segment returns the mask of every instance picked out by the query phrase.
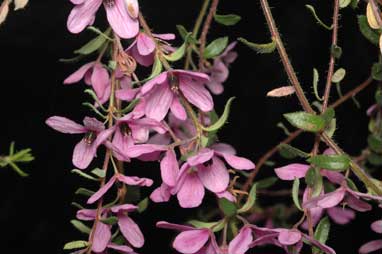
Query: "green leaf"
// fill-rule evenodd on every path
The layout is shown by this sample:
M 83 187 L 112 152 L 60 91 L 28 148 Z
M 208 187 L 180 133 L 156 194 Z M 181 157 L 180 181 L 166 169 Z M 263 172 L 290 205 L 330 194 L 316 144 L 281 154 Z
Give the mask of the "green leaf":
M 121 110 L 121 113 L 125 114 L 131 112 L 139 102 L 140 100 L 141 99 L 137 98 L 135 99 L 129 103 L 129 105 L 125 108 Z
M 92 170 L 91 173 L 99 177 L 100 178 L 105 178 L 106 175 L 106 171 L 102 169 L 98 168 L 96 168 Z
M 205 222 L 197 220 L 190 220 L 192 221 L 188 221 L 188 223 L 196 228 L 205 228 L 210 229 L 214 232 L 218 232 L 222 230 L 223 229 L 226 222 L 224 221 L 226 220 L 222 220 L 215 222 Z
M 250 210 L 254 205 L 256 201 L 256 196 L 257 186 L 258 185 L 254 184 L 251 189 L 248 196 L 246 203 L 236 212 L 240 213 L 244 213 Z
M 63 249 L 66 250 L 77 249 L 84 248 L 90 245 L 89 244 L 87 241 L 77 240 L 79 241 L 73 241 L 65 244 Z
M 219 199 L 219 206 L 223 213 L 228 217 L 230 217 L 236 214 L 237 212 L 237 208 L 235 204 L 228 200 L 224 198 L 220 198 L 222 199 Z
M 163 68 L 163 67 L 162 63 L 160 59 L 156 54 L 155 58 L 154 65 L 153 63 L 152 71 L 149 77 L 147 78 L 150 79 L 151 79 L 157 76 L 162 72 Z
M 58 60 L 59 62 L 66 63 L 74 63 L 78 62 L 86 56 L 83 55 L 78 55 L 78 56 L 71 58 L 62 58 Z
M 316 172 L 315 168 L 311 167 L 307 172 L 305 176 L 305 180 L 306 184 L 310 187 L 314 187 L 314 186 L 316 179 Z
M 368 142 L 369 148 L 373 151 L 377 153 L 382 153 L 382 139 L 375 135 L 371 134 L 368 137 Z
M 355 9 L 358 7 L 359 0 L 351 0 L 351 6 L 354 10 Z
M 95 178 L 94 177 L 89 175 L 78 169 L 74 169 L 70 172 L 76 174 L 82 177 L 93 181 L 97 181 L 98 182 L 99 180 Z
M 177 50 L 169 55 L 164 55 L 165 58 L 169 61 L 170 61 L 174 62 L 179 60 L 184 56 L 186 49 L 187 44 L 185 41 Z
M 323 117 L 316 115 L 304 112 L 296 112 L 292 113 L 283 114 L 290 124 L 297 128 L 310 132 L 317 132 L 322 131 L 325 127 L 326 123 Z
M 301 207 L 299 199 L 299 192 L 300 180 L 297 178 L 296 177 L 293 183 L 292 192 L 292 198 L 295 205 L 299 210 L 303 211 L 303 209 Z
M 109 37 L 111 30 L 111 28 L 109 28 L 104 32 L 103 32 L 97 28 L 93 26 L 89 26 L 88 28 L 87 26 L 87 29 L 97 34 L 102 36 L 106 39 L 110 41 L 113 41 L 113 39 Z
M 114 216 L 109 217 L 104 219 L 99 220 L 102 222 L 109 225 L 113 225 L 117 223 L 118 222 L 118 218 Z
M 324 217 L 318 224 L 314 234 L 314 238 L 318 241 L 323 244 L 325 244 L 328 238 L 330 230 L 330 219 L 329 221 L 328 217 Z M 313 247 L 313 253 L 316 254 L 320 253 L 321 251 L 317 247 Z
M 144 212 L 147 208 L 149 204 L 149 198 L 146 197 L 146 198 L 141 201 L 138 203 L 138 207 L 137 211 L 140 213 Z
M 186 28 L 182 25 L 176 25 L 176 27 L 180 35 L 184 41 L 186 41 L 187 35 L 192 33 L 190 32 L 188 32 Z M 190 36 L 189 35 L 187 43 L 188 42 L 192 44 L 196 44 L 199 42 L 192 36 Z
M 283 154 L 287 154 L 290 159 L 298 157 L 305 158 L 309 157 L 309 154 L 303 151 L 288 144 L 285 144 L 283 143 L 279 145 L 279 151 L 285 153 Z
M 347 155 L 317 155 L 308 159 L 307 161 L 312 164 L 319 168 L 336 171 L 343 171 L 348 169 L 350 165 L 351 160 L 350 159 Z
M 317 99 L 317 100 L 322 101 L 323 101 L 323 97 L 320 97 L 318 93 L 318 89 L 319 75 L 318 71 L 315 67 L 313 70 L 313 85 L 314 93 Z
M 206 59 L 214 58 L 215 57 L 219 55 L 224 51 L 228 44 L 228 37 L 223 37 L 216 39 L 209 44 L 205 49 L 203 57 Z
M 332 138 L 336 130 L 336 119 L 332 119 L 328 125 L 327 126 L 325 130 L 325 133 L 331 138 Z
M 332 81 L 333 83 L 337 83 L 341 82 L 344 78 L 346 74 L 346 70 L 343 68 L 338 68 L 340 69 L 336 70 L 332 77 Z
M 367 159 L 369 163 L 375 166 L 382 166 L 382 156 L 376 153 L 372 152 L 368 155 Z
M 351 1 L 353 0 L 339 0 L 339 6 L 340 8 L 344 8 L 348 6 L 350 3 L 351 5 Z
M 227 26 L 231 26 L 237 24 L 241 19 L 242 18 L 238 15 L 233 14 L 221 15 L 215 14 L 214 16 L 214 20 L 218 23 Z
M 378 81 L 382 81 L 382 63 L 378 62 L 380 63 L 374 63 L 372 67 L 372 77 L 373 79 Z
M 368 23 L 367 18 L 365 15 L 359 15 L 358 18 L 358 22 L 359 28 L 361 32 L 364 36 L 367 39 L 372 43 L 378 46 L 379 44 L 379 37 L 380 37 L 378 32 L 370 27 Z
M 238 38 L 238 40 L 247 46 L 251 49 L 255 51 L 260 54 L 264 54 L 271 53 L 275 51 L 277 45 L 275 40 L 271 39 L 273 40 L 269 43 L 261 44 L 251 42 L 243 38 Z
M 340 59 L 342 55 L 342 48 L 337 45 L 332 45 L 331 49 L 331 53 L 336 59 Z
M 104 36 L 100 35 L 90 41 L 79 49 L 75 51 L 74 52 L 74 53 L 83 55 L 87 55 L 91 54 L 99 49 L 103 46 L 106 41 L 106 39 Z
M 327 108 L 327 109 L 321 116 L 324 120 L 327 126 L 332 120 L 333 120 L 335 116 L 335 112 L 333 108 Z
M 284 124 L 283 122 L 279 122 L 277 125 L 278 128 L 282 129 L 285 135 L 288 136 L 292 133 L 288 130 L 288 129 Z
M 314 7 L 310 5 L 305 5 L 305 6 L 311 13 L 315 19 L 317 23 L 323 27 L 328 30 L 332 30 L 333 29 L 333 25 L 330 26 L 330 27 L 323 22 L 322 21 L 318 16 L 316 12 Z
M 235 97 L 231 97 L 227 102 L 223 113 L 221 117 L 213 124 L 207 127 L 202 127 L 203 130 L 209 132 L 213 132 L 218 130 L 223 127 L 223 125 L 227 122 L 230 111 L 231 105 Z
M 278 180 L 278 178 L 276 177 L 269 177 L 264 179 L 263 179 L 256 182 L 257 189 L 266 189 L 272 187 Z
M 90 228 L 83 223 L 83 222 L 76 220 L 72 220 L 70 221 L 73 226 L 78 230 L 83 233 L 88 234 L 90 234 L 91 230 L 91 228 Z
M 96 192 L 87 189 L 85 188 L 80 188 L 76 190 L 75 194 L 77 195 L 81 195 L 89 197 L 93 195 Z

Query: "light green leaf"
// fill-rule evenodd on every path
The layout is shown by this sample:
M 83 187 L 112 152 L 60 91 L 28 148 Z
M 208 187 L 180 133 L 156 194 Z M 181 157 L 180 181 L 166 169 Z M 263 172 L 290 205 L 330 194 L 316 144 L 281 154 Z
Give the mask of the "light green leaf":
M 301 207 L 299 199 L 299 192 L 300 180 L 297 178 L 296 177 L 293 183 L 292 192 L 292 198 L 295 205 L 299 210 L 303 211 L 303 209 Z
M 314 234 L 314 238 L 318 241 L 323 244 L 325 244 L 328 238 L 330 230 L 330 222 L 328 218 L 329 217 L 324 217 L 318 224 Z M 313 247 L 313 253 L 316 254 L 321 253 L 322 251 L 316 247 Z
M 338 68 L 340 69 L 336 70 L 332 77 L 332 81 L 333 83 L 337 83 L 341 82 L 344 78 L 346 74 L 346 70 L 343 68 Z
M 215 222 L 205 222 L 197 220 L 190 220 L 192 221 L 188 221 L 188 225 L 189 224 L 197 228 L 205 228 L 210 229 L 214 232 L 218 232 L 222 230 L 223 229 L 226 222 L 224 221 L 226 220 L 222 220 Z
M 89 197 L 93 195 L 96 192 L 87 189 L 85 188 L 78 188 L 75 193 L 77 195 L 81 195 Z
M 94 177 L 89 175 L 78 169 L 74 169 L 70 172 L 76 174 L 82 177 L 93 181 L 97 181 L 98 182 L 99 180 L 95 178 Z
M 111 28 L 108 29 L 104 32 L 103 32 L 97 28 L 93 26 L 89 26 L 88 28 L 87 26 L 87 29 L 97 34 L 102 36 L 106 39 L 110 41 L 113 41 L 113 39 L 109 37 L 111 30 Z
M 165 58 L 169 61 L 170 61 L 174 62 L 179 60 L 184 56 L 187 44 L 185 41 L 177 50 L 169 55 L 164 55 Z
M 220 198 L 222 199 L 219 199 L 219 206 L 223 213 L 228 217 L 230 217 L 236 214 L 237 212 L 237 208 L 235 204 L 228 200 L 224 198 Z
M 311 13 L 315 19 L 317 23 L 323 27 L 328 30 L 332 30 L 333 29 L 333 25 L 330 26 L 330 27 L 323 22 L 318 16 L 316 12 L 314 7 L 310 5 L 305 5 L 305 6 Z
M 136 210 L 140 213 L 144 212 L 147 208 L 149 204 L 149 198 L 146 197 L 146 198 L 139 202 L 138 205 L 138 210 Z
M 367 18 L 365 15 L 359 15 L 358 18 L 358 22 L 359 28 L 361 32 L 364 36 L 367 39 L 373 44 L 378 46 L 379 44 L 379 38 L 380 36 L 378 32 L 370 27 L 368 23 Z
M 73 241 L 65 244 L 64 248 L 63 249 L 65 250 L 78 249 L 87 247 L 89 244 L 87 241 L 78 240 L 80 241 Z
M 373 79 L 378 81 L 382 81 L 382 63 L 378 62 L 380 63 L 374 63 L 372 67 L 372 77 Z
M 276 177 L 269 177 L 264 179 L 263 179 L 256 182 L 257 189 L 266 189 L 273 186 L 278 180 L 278 178 Z
M 317 155 L 308 159 L 307 161 L 312 164 L 319 168 L 336 171 L 343 171 L 348 169 L 350 165 L 351 160 L 350 159 L 347 155 Z
M 322 131 L 325 127 L 326 123 L 323 117 L 316 115 L 304 112 L 296 112 L 292 113 L 283 114 L 290 124 L 297 128 L 310 132 L 317 132 Z
M 271 53 L 275 51 L 277 44 L 276 46 L 276 41 L 272 39 L 273 40 L 269 43 L 261 44 L 251 42 L 243 38 L 238 38 L 238 40 L 253 50 L 260 54 L 262 54 Z
M 73 226 L 78 230 L 83 233 L 88 234 L 91 232 L 91 228 L 90 228 L 83 223 L 83 222 L 76 220 L 72 220 L 70 221 Z
M 215 123 L 210 126 L 206 127 L 203 126 L 202 129 L 205 131 L 209 132 L 213 132 L 218 130 L 223 127 L 223 125 L 227 122 L 230 111 L 231 105 L 235 97 L 231 97 L 227 102 L 223 113 L 221 117 Z
M 91 173 L 99 177 L 100 178 L 104 178 L 106 175 L 106 171 L 102 169 L 96 168 L 92 170 Z
M 215 14 L 214 16 L 214 20 L 218 23 L 227 26 L 231 26 L 237 24 L 241 19 L 242 18 L 238 15 L 233 14 L 221 15 Z
M 319 75 L 318 71 L 315 67 L 313 70 L 313 85 L 314 93 L 317 99 L 317 100 L 322 101 L 323 101 L 323 97 L 320 97 L 318 93 L 318 89 Z
M 188 32 L 186 28 L 182 25 L 176 25 L 176 27 L 179 33 L 183 40 L 188 42 L 192 44 L 197 44 L 198 42 L 193 36 L 189 36 L 187 41 L 186 39 L 188 34 L 191 34 L 191 32 Z
M 339 0 L 339 6 L 340 8 L 344 8 L 348 6 L 351 2 L 353 0 Z
M 309 157 L 309 154 L 288 144 L 285 144 L 283 143 L 279 145 L 279 149 L 280 153 L 281 153 L 287 157 L 285 158 L 290 158 L 290 159 L 298 157 L 305 158 Z
M 157 76 L 162 72 L 163 68 L 163 67 L 162 63 L 160 59 L 156 54 L 154 63 L 153 65 L 151 75 L 147 78 L 150 79 L 151 79 Z
M 87 55 L 91 54 L 99 49 L 103 46 L 106 41 L 106 39 L 104 36 L 100 35 L 90 41 L 79 49 L 75 51 L 74 52 L 74 53 L 83 55 Z
M 240 213 L 244 213 L 250 210 L 254 205 L 256 201 L 256 196 L 257 186 L 258 185 L 254 184 L 251 189 L 248 196 L 246 203 L 236 212 Z
M 203 58 L 208 59 L 213 58 L 219 55 L 224 51 L 228 44 L 228 37 L 223 37 L 216 39 L 209 44 L 205 49 Z

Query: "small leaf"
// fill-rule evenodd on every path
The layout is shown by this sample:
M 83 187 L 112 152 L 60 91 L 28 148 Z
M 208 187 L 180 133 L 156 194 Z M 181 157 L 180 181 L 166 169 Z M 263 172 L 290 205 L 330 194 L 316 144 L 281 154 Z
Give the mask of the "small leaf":
M 176 61 L 180 60 L 184 55 L 186 50 L 187 42 L 184 42 L 177 50 L 169 55 L 164 55 L 165 58 L 169 61 L 175 62 Z
M 73 226 L 78 230 L 83 233 L 88 234 L 90 234 L 91 230 L 91 228 L 90 228 L 83 223 L 83 222 L 76 220 L 72 220 L 70 221 Z
M 317 132 L 322 131 L 325 127 L 326 123 L 324 119 L 320 116 L 304 112 L 293 112 L 295 113 L 290 113 L 284 114 L 284 116 L 288 121 L 290 124 L 297 128 L 310 132 Z
M 63 249 L 65 250 L 78 249 L 87 247 L 89 244 L 87 241 L 78 240 L 80 241 L 73 241 L 65 244 L 64 248 Z
M 327 109 L 321 116 L 324 120 L 327 126 L 332 120 L 333 120 L 335 116 L 335 112 L 333 108 L 327 108 Z
M 272 42 L 264 44 L 259 44 L 251 42 L 243 38 L 238 38 L 238 40 L 253 50 L 260 54 L 262 54 L 271 53 L 275 51 L 277 45 L 275 40 L 272 39 Z
M 147 78 L 150 79 L 151 79 L 157 76 L 162 72 L 163 68 L 163 67 L 162 63 L 160 59 L 156 54 L 154 63 L 153 65 L 151 75 Z
M 354 10 L 355 9 L 358 7 L 359 0 L 351 0 L 351 6 Z
M 74 169 L 70 172 L 76 174 L 84 178 L 94 181 L 99 181 L 98 179 L 94 178 L 95 177 L 89 175 L 78 169 Z
M 75 51 L 74 52 L 74 53 L 84 55 L 88 55 L 96 51 L 102 47 L 106 41 L 106 39 L 104 36 L 100 35 L 90 41 L 79 49 Z
M 214 16 L 214 20 L 218 23 L 227 26 L 231 26 L 237 24 L 241 19 L 242 18 L 238 15 L 233 14 L 221 15 L 215 14 Z
M 279 145 L 279 151 L 285 155 L 287 155 L 287 157 L 291 159 L 294 158 L 299 157 L 304 158 L 308 158 L 309 156 L 309 154 L 288 144 L 285 144 L 283 143 Z
M 330 222 L 328 218 L 329 217 L 324 217 L 318 224 L 314 234 L 314 238 L 318 241 L 323 244 L 325 244 L 328 238 L 330 230 Z M 317 247 L 313 247 L 313 253 L 316 254 L 320 253 L 321 251 Z
M 364 15 L 359 15 L 358 18 L 358 22 L 359 28 L 361 32 L 364 36 L 367 39 L 373 44 L 378 46 L 379 44 L 379 35 L 376 30 L 373 30 L 368 24 L 367 17 Z
M 192 221 L 188 221 L 188 223 L 196 228 L 205 228 L 210 229 L 214 232 L 218 232 L 222 230 L 224 228 L 225 222 L 226 221 L 222 220 L 215 222 L 205 222 L 197 220 L 190 220 Z
M 315 183 L 316 175 L 316 171 L 312 166 L 307 172 L 305 176 L 305 180 L 306 184 L 310 187 L 313 187 Z
M 89 197 L 93 195 L 96 192 L 87 189 L 85 188 L 80 188 L 76 190 L 75 194 L 77 195 L 81 195 Z
M 235 204 L 228 200 L 224 198 L 220 198 L 222 199 L 219 199 L 219 206 L 223 213 L 228 217 L 230 217 L 236 214 L 237 212 L 237 208 Z
M 103 32 L 97 28 L 93 26 L 89 26 L 88 25 L 87 30 L 89 30 L 97 34 L 102 36 L 106 39 L 110 41 L 114 41 L 113 39 L 109 37 L 111 30 L 110 28 L 108 29 L 104 32 Z
M 368 155 L 367 159 L 370 164 L 374 166 L 382 166 L 382 156 L 376 153 L 372 152 Z
M 118 222 L 118 218 L 114 216 L 109 217 L 104 219 L 99 220 L 102 222 L 109 225 L 113 225 L 117 223 Z
M 149 200 L 147 197 L 138 203 L 138 207 L 137 211 L 140 213 L 144 212 L 147 208 L 149 204 Z
M 310 5 L 305 5 L 305 6 L 311 13 L 315 19 L 317 23 L 323 27 L 328 30 L 332 30 L 333 29 L 333 25 L 330 26 L 330 27 L 323 22 L 321 20 L 318 16 L 316 12 L 314 7 Z
M 295 93 L 295 88 L 292 86 L 283 86 L 285 87 L 280 87 L 272 90 L 267 93 L 267 96 L 270 97 L 283 97 L 291 95 Z
M 370 134 L 368 138 L 368 142 L 369 148 L 373 151 L 377 153 L 382 153 L 382 140 L 378 137 L 376 135 Z
M 351 160 L 350 159 L 347 155 L 317 155 L 308 159 L 307 161 L 312 164 L 319 168 L 336 171 L 343 171 L 349 168 Z
M 106 171 L 102 169 L 96 168 L 92 170 L 91 173 L 99 177 L 100 178 L 105 178 L 106 175 Z
M 192 44 L 197 44 L 198 42 L 193 36 L 189 36 L 188 39 L 189 40 L 186 40 L 189 33 L 190 35 L 191 33 L 192 32 L 188 32 L 186 28 L 182 25 L 176 25 L 176 27 L 179 33 L 183 40 L 188 42 Z
M 348 6 L 351 2 L 353 0 L 339 0 L 339 6 L 340 8 L 344 8 Z
M 382 63 L 374 63 L 372 67 L 372 78 L 375 80 L 382 81 Z
M 218 130 L 223 127 L 223 125 L 227 122 L 230 111 L 231 105 L 235 97 L 231 97 L 227 102 L 223 113 L 221 117 L 215 123 L 210 126 L 206 127 L 202 127 L 203 130 L 209 132 L 217 131 Z
M 342 55 L 342 48 L 337 45 L 332 45 L 331 49 L 331 53 L 336 59 L 340 59 Z
M 254 184 L 251 189 L 248 196 L 246 203 L 236 212 L 240 213 L 244 213 L 250 210 L 254 205 L 256 201 L 256 196 L 257 186 L 258 185 Z
M 77 56 L 72 58 L 66 59 L 63 58 L 59 59 L 59 62 L 66 63 L 74 63 L 79 62 L 82 58 L 86 57 L 83 55 L 79 55 Z
M 288 136 L 291 134 L 287 127 L 283 124 L 285 123 L 279 122 L 277 125 L 278 128 L 282 129 L 285 135 Z
M 322 101 L 323 101 L 323 97 L 320 97 L 318 93 L 318 89 L 319 75 L 318 71 L 315 67 L 313 70 L 313 85 L 314 93 L 317 99 L 317 100 Z
M 216 39 L 209 44 L 205 49 L 203 57 L 206 59 L 214 58 L 215 57 L 219 55 L 224 51 L 228 44 L 228 37 L 223 37 Z
M 293 183 L 292 192 L 292 198 L 295 205 L 299 210 L 303 211 L 300 204 L 299 197 L 299 192 L 300 180 L 297 178 L 296 177 Z
M 256 182 L 257 189 L 266 189 L 272 187 L 278 180 L 278 178 L 276 177 L 269 177 L 264 179 L 263 179 Z
M 332 77 L 332 81 L 333 83 L 337 83 L 341 82 L 344 78 L 346 74 L 346 70 L 342 68 L 340 68 L 336 71 L 335 72 Z

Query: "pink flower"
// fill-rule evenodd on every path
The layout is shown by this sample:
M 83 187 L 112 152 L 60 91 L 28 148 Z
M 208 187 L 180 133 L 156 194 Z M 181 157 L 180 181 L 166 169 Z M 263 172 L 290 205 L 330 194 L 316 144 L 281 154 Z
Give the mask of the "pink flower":
M 211 79 L 207 84 L 208 88 L 210 89 L 212 93 L 217 95 L 222 93 L 224 90 L 224 88 L 222 84 L 223 83 L 228 79 L 229 73 L 229 65 L 235 61 L 238 55 L 236 52 L 232 51 L 236 45 L 237 43 L 238 42 L 234 42 L 229 45 L 228 45 L 226 49 L 220 56 L 216 57 L 214 61 L 213 66 L 209 69 L 207 71 L 210 75 Z
M 138 20 L 139 8 L 137 0 L 70 0 L 75 6 L 68 17 L 67 26 L 70 32 L 77 34 L 84 30 L 88 26 L 94 23 L 96 13 L 102 4 L 103 3 L 106 10 L 107 18 L 114 32 L 119 36 L 127 39 L 135 37 L 139 31 L 139 24 Z
M 335 254 L 335 251 L 327 245 L 323 244 L 307 235 L 301 232 L 297 229 L 291 229 L 277 228 L 273 229 L 258 227 L 254 225 L 251 225 L 254 231 L 256 238 L 257 239 L 250 244 L 250 248 L 263 245 L 270 244 L 281 247 L 288 253 L 300 253 L 304 242 L 306 242 L 317 247 L 325 253 L 331 254 Z
M 110 180 L 95 193 L 88 199 L 87 204 L 91 204 L 95 202 L 101 198 L 114 184 L 116 182 L 124 183 L 124 184 L 132 186 L 150 187 L 153 183 L 152 179 L 144 178 L 126 176 L 121 174 L 115 174 Z
M 382 249 L 382 240 L 374 240 L 365 244 L 360 247 L 359 252 L 361 254 L 366 254 Z M 371 229 L 375 232 L 381 234 L 382 234 L 382 220 L 380 220 L 373 222 L 371 225 Z
M 66 79 L 65 78 L 64 84 L 72 84 L 77 83 L 83 79 L 87 85 L 92 85 L 93 88 L 97 96 L 102 102 L 106 102 L 105 98 L 109 99 L 108 98 L 110 94 L 110 80 L 108 71 L 99 63 L 95 62 L 91 62 L 84 65 Z
M 179 119 L 184 120 L 187 118 L 187 114 L 179 98 L 184 96 L 186 100 L 204 112 L 210 112 L 213 108 L 213 101 L 211 95 L 205 87 L 204 84 L 210 79 L 206 74 L 195 72 L 180 70 L 173 70 L 164 72 L 146 83 L 141 90 L 142 95 L 145 99 L 145 114 L 150 118 L 160 121 L 164 119 L 170 109 L 173 114 Z
M 80 169 L 84 169 L 88 167 L 91 162 L 96 155 L 97 148 L 106 141 L 108 137 L 112 134 L 114 130 L 112 129 L 105 130 L 104 124 L 96 119 L 95 118 L 85 117 L 83 121 L 84 125 L 78 124 L 66 118 L 57 116 L 54 116 L 47 119 L 46 122 L 47 125 L 56 130 L 63 133 L 74 134 L 85 134 L 84 138 L 75 146 L 72 160 L 74 165 Z
M 147 67 L 152 65 L 154 61 L 155 52 L 157 41 L 154 40 L 144 32 L 140 32 L 133 43 L 128 47 L 127 52 L 131 54 L 136 61 L 140 64 Z M 175 34 L 153 34 L 154 38 L 166 44 L 162 45 L 161 44 L 162 50 L 171 51 L 170 46 L 164 41 L 171 40 L 175 40 Z

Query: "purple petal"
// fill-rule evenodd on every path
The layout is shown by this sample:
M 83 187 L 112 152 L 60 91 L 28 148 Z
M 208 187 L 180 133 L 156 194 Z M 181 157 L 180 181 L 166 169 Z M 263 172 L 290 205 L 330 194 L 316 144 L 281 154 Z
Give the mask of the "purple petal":
M 199 83 L 204 84 L 208 82 L 209 81 L 209 77 L 207 74 L 200 72 L 191 71 L 183 70 L 175 70 L 172 72 L 179 74 L 179 76 L 183 78 L 184 77 L 190 79 L 191 79 Z
M 162 184 L 162 185 L 156 189 L 151 193 L 150 198 L 153 202 L 159 203 L 164 202 L 168 202 L 171 196 L 170 189 L 170 187 L 163 183 Z
M 80 125 L 69 119 L 64 117 L 54 116 L 49 118 L 48 118 L 45 123 L 50 127 L 57 131 L 61 132 L 62 133 L 76 134 L 85 133 L 87 132 L 87 130 L 84 126 Z
M 125 183 L 126 185 L 135 186 L 146 187 L 150 187 L 153 183 L 153 181 L 152 180 L 147 178 L 133 177 L 127 176 L 120 174 L 119 174 L 115 177 L 117 177 L 118 181 Z
M 180 206 L 183 208 L 191 208 L 198 207 L 202 202 L 203 198 L 205 194 L 204 187 L 198 176 L 194 173 L 187 173 L 186 171 L 186 174 L 184 178 L 184 181 L 178 193 L 177 192 L 177 196 Z
M 113 213 L 126 212 L 130 212 L 134 211 L 139 208 L 138 207 L 134 205 L 130 204 L 124 204 L 122 205 L 113 206 L 111 209 L 111 210 Z
M 113 177 L 103 186 L 94 194 L 88 199 L 87 204 L 91 204 L 97 201 L 98 200 L 112 187 L 116 180 L 116 177 Z
M 202 85 L 195 82 L 188 78 L 185 78 L 181 77 L 179 87 L 186 99 L 192 104 L 204 112 L 208 112 L 212 110 L 214 106 L 213 100 L 211 95 L 207 89 Z
M 343 199 L 345 195 L 346 191 L 344 188 L 340 188 L 330 193 L 310 199 L 309 201 L 303 204 L 303 207 L 308 209 L 317 207 L 326 208 L 330 208 L 338 205 Z
M 103 123 L 99 121 L 95 118 L 91 117 L 85 117 L 83 121 L 85 127 L 90 130 L 98 132 L 103 131 L 105 128 Z
M 121 231 L 123 235 L 129 243 L 133 246 L 137 248 L 141 248 L 144 244 L 144 237 L 140 229 L 136 223 L 129 217 L 124 215 L 119 215 L 118 218 L 118 224 Z
M 215 193 L 218 198 L 224 198 L 232 202 L 236 202 L 237 200 L 235 196 L 228 191 L 222 191 L 224 192 Z
M 108 71 L 100 64 L 98 63 L 94 65 L 93 72 L 91 78 L 91 83 L 94 90 L 98 98 L 102 98 L 104 95 L 109 83 L 109 75 Z
M 157 34 L 153 33 L 153 36 L 162 40 L 174 40 L 176 38 L 175 34 L 170 33 L 162 34 Z
M 293 245 L 301 241 L 302 236 L 300 231 L 293 229 L 291 230 L 282 230 L 279 235 L 278 237 L 278 241 L 283 245 L 290 246 L 288 245 Z
M 166 81 L 167 81 L 167 72 L 164 72 L 147 82 L 145 84 L 141 89 L 142 95 L 145 95 L 153 89 L 155 85 L 158 85 L 166 82 L 168 84 Z
M 104 3 L 106 11 L 108 20 L 113 30 L 121 37 L 125 39 L 129 39 L 134 37 L 138 34 L 139 30 L 139 24 L 138 20 L 130 17 L 129 13 L 125 4 L 124 0 L 113 0 L 114 4 L 110 6 Z
M 213 145 L 210 148 L 214 150 L 220 154 L 224 154 L 222 153 L 234 155 L 236 154 L 236 151 L 231 145 L 223 143 L 217 143 Z
M 97 210 L 95 209 L 82 209 L 78 211 L 77 211 L 76 215 L 77 219 L 85 221 L 91 221 L 95 219 L 97 215 Z
M 130 146 L 131 148 L 134 144 L 134 142 L 131 136 L 127 135 L 123 135 L 119 129 L 118 127 L 113 137 L 112 143 L 113 145 L 117 150 L 117 154 L 120 153 L 120 158 L 118 158 L 116 159 L 124 161 L 124 157 L 126 157 L 125 151 L 127 151 Z
M 94 145 L 97 147 L 104 143 L 113 133 L 114 131 L 115 133 L 115 130 L 112 126 L 112 128 L 102 131 L 98 134 L 96 140 L 94 141 Z
M 366 202 L 355 196 L 349 193 L 346 197 L 346 199 L 345 200 L 348 206 L 357 211 L 362 212 L 370 211 L 372 208 L 372 206 Z
M 125 254 L 133 253 L 134 250 L 131 248 L 127 246 L 123 245 L 119 245 L 112 243 L 110 243 L 106 246 L 110 249 L 116 250 L 117 251 L 121 253 L 127 253 Z
M 156 227 L 160 228 L 169 229 L 180 231 L 196 230 L 195 229 L 195 228 L 190 226 L 177 224 L 169 223 L 165 221 L 160 221 L 156 223 Z
M 136 143 L 146 143 L 149 138 L 149 129 L 143 126 L 139 125 L 135 125 L 131 124 L 130 127 L 132 136 Z
M 338 207 L 333 207 L 326 210 L 329 216 L 335 223 L 340 225 L 344 225 L 348 223 L 355 218 L 355 212 L 349 209 Z
M 275 172 L 278 177 L 283 180 L 293 180 L 296 178 L 300 178 L 305 177 L 306 173 L 308 170 L 309 169 L 309 165 L 294 163 L 295 164 L 290 164 L 283 167 L 277 168 L 275 168 Z
M 220 154 L 223 156 L 225 160 L 229 165 L 235 169 L 240 170 L 251 170 L 255 168 L 255 164 L 251 161 L 245 158 L 234 155 L 229 154 L 225 153 Z
M 187 159 L 188 164 L 191 166 L 195 166 L 203 163 L 209 161 L 213 157 L 214 153 L 214 151 L 208 148 L 202 148 L 197 154 L 192 156 Z
M 223 93 L 224 91 L 224 87 L 221 82 L 215 81 L 217 80 L 212 79 L 211 81 L 206 84 L 206 85 L 211 92 L 215 95 L 219 95 Z
M 94 232 L 94 237 L 92 245 L 92 250 L 97 253 L 102 252 L 105 250 L 108 244 L 111 239 L 111 233 L 110 226 L 105 224 L 101 222 L 98 222 L 96 226 L 96 228 Z
M 377 250 L 378 250 L 382 249 L 382 240 L 373 240 L 375 241 L 371 241 L 361 246 L 360 250 L 359 248 L 359 253 L 361 254 L 365 254 L 373 252 Z
M 252 230 L 252 229 L 248 227 L 243 227 L 245 228 L 242 228 L 237 236 L 229 243 L 228 252 L 228 253 L 233 254 L 244 254 L 248 251 L 249 247 L 249 244 L 253 241 Z
M 145 34 L 146 33 L 141 32 L 137 37 L 137 47 L 138 51 L 141 55 L 146 56 L 150 54 L 155 51 L 156 46 L 155 42 L 152 38 Z
M 206 167 L 202 165 L 201 164 L 198 168 L 198 175 L 201 181 L 206 188 L 211 191 L 215 193 L 218 193 L 223 191 L 226 190 L 229 184 L 229 174 L 224 164 L 221 160 L 216 157 L 212 157 L 212 163 L 210 166 Z
M 306 240 L 320 249 L 324 252 L 328 254 L 336 254 L 336 253 L 333 249 L 326 245 L 321 243 L 318 241 L 306 235 L 303 235 L 303 236 Z
M 81 4 L 74 7 L 69 16 L 67 22 L 67 26 L 69 31 L 76 34 L 82 32 L 86 27 L 94 22 L 95 15 L 102 3 L 102 0 L 86 0 Z
M 378 220 L 376 221 L 371 224 L 371 228 L 374 232 L 382 234 L 382 220 Z
M 79 68 L 77 71 L 72 74 L 67 78 L 64 80 L 64 84 L 71 84 L 76 83 L 83 79 L 83 78 L 88 71 L 94 66 L 95 62 L 91 62 L 89 63 L 88 63 Z
M 124 101 L 131 101 L 136 98 L 137 94 L 137 93 L 141 90 L 137 88 L 136 89 L 126 88 L 125 89 L 121 89 L 116 91 L 116 98 L 117 98 Z
M 127 155 L 132 158 L 136 158 L 142 155 L 147 154 L 148 154 L 159 151 L 166 151 L 167 149 L 167 147 L 163 145 L 147 144 L 143 144 L 141 145 L 137 145 L 130 147 L 129 148 L 126 152 Z
M 96 150 L 97 148 L 94 143 L 90 145 L 83 140 L 81 140 L 75 147 L 73 153 L 72 162 L 77 168 L 82 169 L 86 169 L 89 165 L 95 156 L 96 154 Z
M 181 233 L 176 237 L 174 241 L 173 246 L 177 251 L 186 254 L 192 254 L 200 250 L 207 242 L 209 238 L 210 234 L 209 235 L 209 230 L 203 229 L 199 229 L 201 230 L 195 230 L 185 231 Z
M 338 184 L 342 184 L 342 183 L 344 180 L 344 175 L 341 174 L 341 173 L 333 171 L 322 169 L 320 172 L 322 176 L 323 176 L 327 177 L 330 182 Z
M 174 94 L 173 93 L 170 89 L 168 84 L 162 84 L 156 86 L 146 98 L 146 104 L 145 113 L 148 117 L 156 120 L 159 121 L 163 120 L 167 114 L 170 107 L 172 103 Z
M 183 121 L 187 119 L 187 114 L 183 106 L 180 102 L 178 98 L 174 96 L 170 109 L 171 110 L 171 114 L 172 112 L 176 118 Z
M 165 157 L 162 160 L 160 164 L 161 174 L 162 179 L 164 183 L 165 183 L 169 186 L 175 186 L 177 177 L 179 172 L 179 167 L 175 152 L 173 150 L 169 149 L 166 153 Z

